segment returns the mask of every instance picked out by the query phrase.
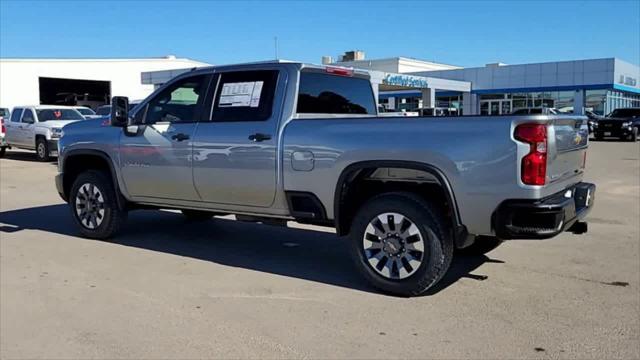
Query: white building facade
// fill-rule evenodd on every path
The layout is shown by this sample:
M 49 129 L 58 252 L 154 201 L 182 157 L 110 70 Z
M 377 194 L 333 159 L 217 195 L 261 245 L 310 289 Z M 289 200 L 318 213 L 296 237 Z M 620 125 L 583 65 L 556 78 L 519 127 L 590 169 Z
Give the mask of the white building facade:
M 12 59 L 8 58 L 0 59 L 0 107 L 9 108 L 16 106 L 46 104 L 87 105 L 94 108 L 99 105 L 108 103 L 112 96 L 127 96 L 133 100 L 143 99 L 154 90 L 154 85 L 142 83 L 142 73 L 145 72 L 209 66 L 209 64 L 185 58 L 177 58 L 173 55 L 159 58 L 105 59 Z

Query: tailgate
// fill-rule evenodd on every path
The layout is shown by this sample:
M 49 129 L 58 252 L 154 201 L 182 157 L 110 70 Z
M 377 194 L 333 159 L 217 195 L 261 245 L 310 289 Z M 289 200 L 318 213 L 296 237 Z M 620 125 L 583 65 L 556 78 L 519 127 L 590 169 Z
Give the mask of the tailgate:
M 588 142 L 588 126 L 586 117 L 563 117 L 554 119 L 549 132 L 549 146 L 548 175 L 550 183 L 564 180 L 580 174 L 583 170 Z

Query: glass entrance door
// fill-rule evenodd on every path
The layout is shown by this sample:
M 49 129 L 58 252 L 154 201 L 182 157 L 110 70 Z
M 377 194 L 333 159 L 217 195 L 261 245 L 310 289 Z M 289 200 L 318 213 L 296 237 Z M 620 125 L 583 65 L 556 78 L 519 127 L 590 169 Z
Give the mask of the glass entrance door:
M 512 101 L 507 99 L 501 99 L 499 100 L 491 100 L 481 101 L 480 106 L 481 111 L 481 115 L 503 115 L 510 114 L 512 110 Z

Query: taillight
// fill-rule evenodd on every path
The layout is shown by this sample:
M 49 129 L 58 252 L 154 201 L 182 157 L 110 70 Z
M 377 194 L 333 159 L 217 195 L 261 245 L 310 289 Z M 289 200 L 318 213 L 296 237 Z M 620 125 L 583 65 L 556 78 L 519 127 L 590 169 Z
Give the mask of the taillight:
M 4 122 L 4 118 L 0 116 L 0 133 L 2 134 L 6 133 L 6 130 Z
M 521 179 L 524 184 L 531 185 L 545 185 L 546 181 L 547 155 L 547 132 L 546 125 L 542 124 L 524 124 L 516 126 L 514 137 L 518 140 L 530 144 L 530 152 L 522 159 L 521 170 Z

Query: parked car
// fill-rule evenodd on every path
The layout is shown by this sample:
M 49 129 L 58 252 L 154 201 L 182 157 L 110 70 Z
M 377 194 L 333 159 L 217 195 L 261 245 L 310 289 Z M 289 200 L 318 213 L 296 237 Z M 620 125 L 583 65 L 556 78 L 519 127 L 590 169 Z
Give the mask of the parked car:
M 81 106 L 75 106 L 74 109 L 76 109 L 85 119 L 89 119 L 100 118 L 101 116 L 96 114 L 92 109 L 87 107 Z
M 57 144 L 59 139 L 62 135 L 64 126 L 76 121 L 84 120 L 84 117 L 76 110 L 72 107 L 62 106 L 40 105 L 36 106 L 20 106 L 13 109 L 10 120 L 11 121 L 5 122 L 7 146 L 32 150 L 36 150 L 37 159 L 41 161 L 48 161 L 51 156 L 57 156 Z
M 419 116 L 419 112 L 403 111 L 396 111 L 387 109 L 383 106 L 378 106 L 378 116 L 383 117 L 400 117 L 415 116 Z
M 585 110 L 585 116 L 587 116 L 588 120 L 589 131 L 589 135 L 593 133 L 595 128 L 597 125 L 598 120 L 602 118 L 603 117 L 589 110 Z
M 588 142 L 586 116 L 558 116 L 552 115 L 488 117 L 479 122 L 475 116 L 379 118 L 368 73 L 351 69 L 269 61 L 264 63 L 194 69 L 167 82 L 128 114 L 126 97 L 113 97 L 111 123 L 88 121 L 69 124 L 59 144 L 60 154 L 56 186 L 62 198 L 69 203 L 71 214 L 81 233 L 90 238 L 106 239 L 115 235 L 130 210 L 156 208 L 180 209 L 188 219 L 203 220 L 218 214 L 236 214 L 239 220 L 283 224 L 290 220 L 336 228 L 337 235 L 347 237 L 356 267 L 376 287 L 392 294 L 419 295 L 437 283 L 449 269 L 456 248 L 482 249 L 503 239 L 539 239 L 552 237 L 564 231 L 587 232 L 583 219 L 593 205 L 595 185 L 582 182 Z
M 609 114 L 606 117 L 598 119 L 595 127 L 594 128 L 594 135 L 596 139 L 601 140 L 607 137 L 616 137 L 623 140 L 637 141 L 640 130 L 640 108 L 620 108 L 614 110 Z
M 10 117 L 10 113 L 9 109 L 5 108 L 0 108 L 0 157 L 4 156 L 5 153 L 8 146 L 6 142 L 5 133 L 6 135 L 5 119 L 7 119 Z
M 109 115 L 111 111 L 111 105 L 101 105 L 103 106 L 99 106 L 96 110 L 96 114 L 99 116 L 109 116 Z

